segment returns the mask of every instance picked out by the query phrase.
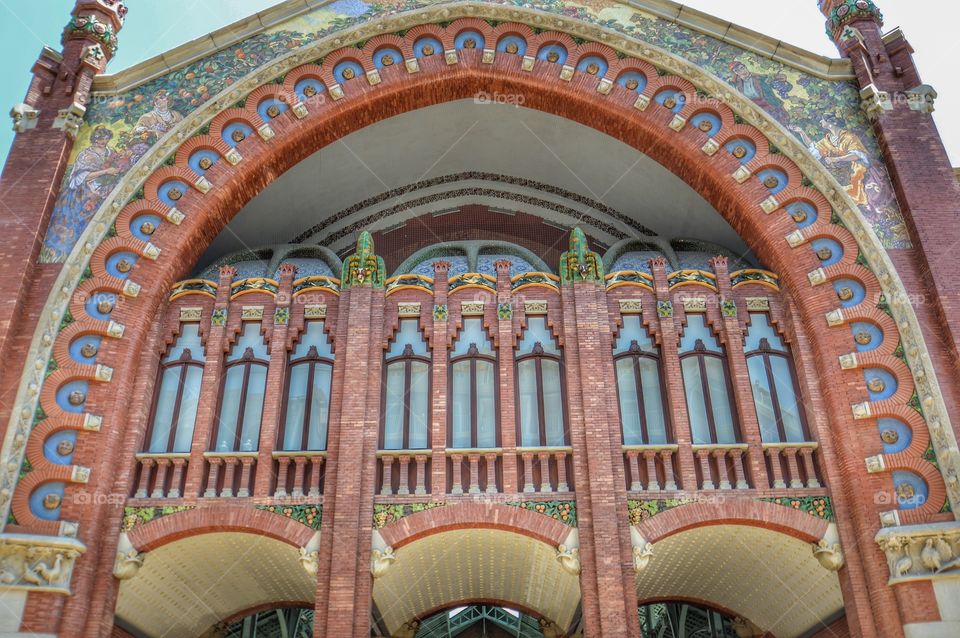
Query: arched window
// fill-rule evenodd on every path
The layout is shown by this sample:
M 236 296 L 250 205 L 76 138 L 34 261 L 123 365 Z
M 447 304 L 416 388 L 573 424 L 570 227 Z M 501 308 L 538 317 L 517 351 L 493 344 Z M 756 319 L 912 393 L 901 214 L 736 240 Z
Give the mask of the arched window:
M 184 453 L 190 451 L 198 405 L 205 355 L 197 323 L 183 323 L 180 335 L 161 361 L 153 409 L 153 417 L 147 439 L 146 452 L 151 453 Z
M 428 432 L 429 414 L 430 354 L 420 331 L 418 319 L 401 319 L 395 338 L 385 356 L 385 368 L 383 425 L 380 448 L 386 450 L 423 449 L 429 447 Z
M 533 316 L 527 318 L 527 326 L 522 339 L 516 348 L 516 359 L 518 398 L 517 404 L 520 429 L 520 447 L 560 447 L 567 446 L 564 410 L 565 403 L 561 373 L 561 353 L 547 325 L 545 316 Z
M 450 417 L 450 448 L 493 448 L 498 446 L 497 417 L 497 358 L 479 317 L 468 317 L 463 319 L 463 328 L 450 354 L 451 372 Z
M 334 355 L 322 321 L 307 321 L 297 346 L 289 356 L 286 395 L 279 448 L 283 451 L 298 451 L 302 450 L 321 451 L 326 449 Z
M 693 444 L 727 444 L 739 442 L 732 401 L 732 394 L 725 352 L 710 328 L 704 314 L 688 314 L 686 326 L 680 344 L 680 358 Z
M 267 346 L 260 333 L 261 325 L 255 322 L 246 322 L 237 341 L 226 358 L 214 451 L 218 452 L 255 451 L 258 447 L 258 443 L 269 357 Z
M 664 410 L 665 400 L 661 378 L 660 351 L 643 326 L 639 315 L 625 315 L 620 333 L 615 345 L 614 356 L 624 445 L 668 444 Z
M 750 324 L 745 341 L 745 350 L 753 396 L 763 441 L 769 443 L 784 442 L 801 442 L 807 440 L 797 384 L 789 350 L 771 324 L 767 313 L 750 313 Z

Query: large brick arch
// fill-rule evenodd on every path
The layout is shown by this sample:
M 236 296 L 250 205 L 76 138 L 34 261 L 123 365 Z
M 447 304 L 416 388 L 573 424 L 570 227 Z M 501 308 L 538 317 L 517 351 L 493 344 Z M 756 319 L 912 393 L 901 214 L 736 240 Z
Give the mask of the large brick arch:
M 677 507 L 658 514 L 634 526 L 644 539 L 653 543 L 692 528 L 708 525 L 751 525 L 779 532 L 806 542 L 814 542 L 823 537 L 827 530 L 829 522 L 796 509 L 767 502 L 745 499 L 727 503 L 697 502 Z
M 468 528 L 494 529 L 511 532 L 535 539 L 555 547 L 564 542 L 571 530 L 569 526 L 553 518 L 514 506 L 478 503 L 467 503 L 429 509 L 407 516 L 385 526 L 379 531 L 385 542 L 396 549 L 430 535 Z
M 146 552 L 182 539 L 214 532 L 241 532 L 266 537 L 286 543 L 298 548 L 306 546 L 314 534 L 314 530 L 288 517 L 242 505 L 228 505 L 206 508 L 199 508 L 168 515 L 135 528 L 128 535 L 130 542 L 140 551 Z

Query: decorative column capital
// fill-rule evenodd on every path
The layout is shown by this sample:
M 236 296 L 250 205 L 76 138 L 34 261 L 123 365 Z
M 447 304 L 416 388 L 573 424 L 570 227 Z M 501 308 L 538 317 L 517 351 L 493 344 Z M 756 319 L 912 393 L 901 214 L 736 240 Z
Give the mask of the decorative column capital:
M 579 227 L 575 227 L 570 233 L 569 249 L 561 255 L 560 272 L 562 283 L 571 283 L 579 281 L 590 281 L 600 284 L 604 283 L 604 267 L 601 259 L 597 253 L 590 251 L 587 240 L 583 232 Z
M 855 22 L 866 20 L 871 20 L 877 23 L 878 27 L 883 25 L 883 15 L 872 0 L 819 0 L 820 9 L 827 19 L 826 24 L 826 33 L 838 43 L 844 39 L 843 34 L 845 28 Z
M 117 34 L 123 26 L 128 9 L 122 0 L 78 0 L 73 10 L 71 19 L 65 28 L 62 37 L 63 46 L 73 40 L 83 40 L 90 43 L 83 51 L 82 60 L 98 71 L 102 71 L 108 61 L 115 53 L 118 47 Z
M 348 257 L 343 264 L 341 283 L 341 290 L 346 290 L 353 287 L 362 287 L 383 288 L 386 280 L 385 264 L 382 258 L 376 255 L 372 235 L 367 231 L 362 231 L 358 239 L 356 252 Z

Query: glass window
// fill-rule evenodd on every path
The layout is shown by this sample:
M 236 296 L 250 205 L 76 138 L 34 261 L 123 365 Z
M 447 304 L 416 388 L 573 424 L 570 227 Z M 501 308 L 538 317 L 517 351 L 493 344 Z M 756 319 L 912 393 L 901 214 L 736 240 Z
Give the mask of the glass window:
M 307 321 L 298 343 L 288 360 L 287 388 L 287 398 L 284 408 L 283 425 L 280 435 L 280 449 L 286 451 L 321 451 L 326 449 L 327 435 L 330 406 L 334 355 L 322 321 Z
M 449 446 L 453 448 L 492 448 L 498 446 L 498 431 L 496 354 L 479 317 L 468 317 L 463 319 L 463 326 L 451 352 Z
M 261 324 L 254 322 L 245 322 L 239 337 L 226 358 L 225 369 L 216 433 L 214 450 L 219 452 L 254 451 L 258 449 L 260 425 L 262 414 L 269 357 L 267 346 L 261 334 Z
M 161 361 L 154 403 L 154 412 L 147 441 L 146 451 L 150 453 L 188 453 L 191 447 L 203 372 L 205 354 L 199 331 L 199 323 L 186 323 L 181 325 L 181 333 Z
M 384 404 L 381 449 L 391 450 L 408 449 L 423 449 L 429 446 L 429 420 L 430 354 L 419 327 L 419 319 L 402 319 L 385 358 Z
M 708 325 L 704 314 L 687 314 L 687 322 L 680 343 L 681 366 L 693 444 L 729 444 L 738 442 L 739 437 L 732 397 L 725 351 Z
M 771 324 L 767 313 L 750 313 L 750 325 L 746 334 L 745 347 L 751 386 L 763 442 L 801 442 L 807 440 L 806 432 L 796 379 L 789 350 Z
M 623 443 L 629 445 L 662 444 L 668 442 L 664 409 L 664 397 L 662 388 L 659 347 L 654 343 L 643 326 L 639 315 L 624 315 L 623 324 L 614 347 L 614 357 L 622 427 Z
M 562 447 L 567 445 L 564 410 L 565 406 L 563 383 L 561 376 L 561 352 L 546 321 L 546 316 L 527 317 L 527 326 L 516 349 L 517 393 L 520 442 L 520 447 Z

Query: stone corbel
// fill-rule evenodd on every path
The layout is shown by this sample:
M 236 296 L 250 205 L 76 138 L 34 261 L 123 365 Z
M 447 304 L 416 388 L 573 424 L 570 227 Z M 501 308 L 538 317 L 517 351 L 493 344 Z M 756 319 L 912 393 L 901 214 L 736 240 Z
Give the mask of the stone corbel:
M 308 575 L 315 578 L 317 575 L 319 567 L 319 553 L 320 533 L 318 530 L 311 538 L 307 545 L 299 549 L 299 555 L 298 559 L 301 565 Z
M 956 578 L 960 573 L 960 523 L 955 522 L 935 523 L 906 527 L 886 528 L 879 531 L 874 538 L 886 555 L 890 572 L 889 584 L 921 580 L 936 580 L 944 578 Z
M 13 129 L 17 134 L 37 127 L 40 111 L 24 103 L 16 104 L 11 110 L 10 115 L 13 121 Z
M 393 548 L 388 545 L 378 531 L 374 530 L 371 542 L 371 555 L 370 572 L 374 579 L 380 578 L 385 575 L 397 558 Z
M 926 113 L 933 113 L 935 109 L 935 101 L 939 94 L 930 85 L 924 84 L 905 92 L 910 109 Z
M 870 84 L 860 90 L 861 103 L 861 107 L 866 113 L 869 118 L 873 120 L 880 116 L 885 111 L 889 111 L 893 109 L 892 101 L 888 92 L 880 90 L 876 85 Z
M 0 591 L 9 590 L 22 590 L 47 592 L 70 595 L 69 585 L 75 561 L 86 549 L 82 542 L 72 538 L 56 537 L 22 534 L 1 534 L 0 539 Z
M 61 129 L 75 141 L 86 111 L 86 107 L 74 101 L 69 108 L 59 110 L 57 117 L 52 124 L 52 128 L 57 129 Z
M 838 571 L 844 566 L 844 558 L 840 546 L 838 530 L 835 523 L 830 523 L 824 537 L 816 543 L 812 544 L 813 555 L 817 558 L 823 568 L 834 572 Z
M 113 576 L 119 580 L 127 580 L 133 578 L 138 572 L 144 561 L 145 555 L 140 553 L 131 543 L 126 532 L 120 534 L 113 571 Z

